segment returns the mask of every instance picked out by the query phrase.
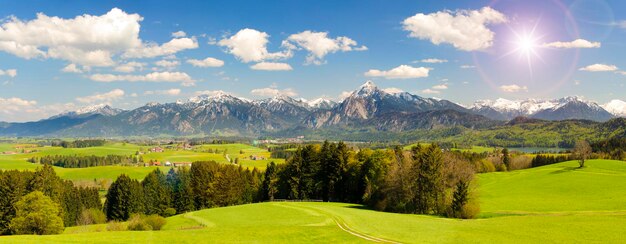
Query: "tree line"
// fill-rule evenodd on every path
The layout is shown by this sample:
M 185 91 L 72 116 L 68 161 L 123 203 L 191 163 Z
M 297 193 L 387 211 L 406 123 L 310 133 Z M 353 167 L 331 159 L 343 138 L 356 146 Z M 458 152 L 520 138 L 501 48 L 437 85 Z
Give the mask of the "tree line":
M 591 144 L 591 148 L 598 158 L 610 159 L 619 160 L 626 160 L 626 138 L 613 137 L 609 139 L 595 142 Z
M 83 148 L 90 147 L 103 146 L 106 144 L 106 140 L 100 139 L 88 139 L 86 140 L 65 141 L 52 141 L 51 144 L 53 146 L 59 146 L 65 148 Z
M 122 164 L 135 164 L 142 163 L 144 159 L 140 156 L 132 155 L 127 156 L 123 155 L 117 155 L 97 156 L 93 155 L 89 156 L 69 155 L 48 155 L 40 157 L 31 157 L 28 161 L 32 163 L 36 163 L 66 168 L 81 168 L 101 166 L 115 165 Z
M 410 151 L 405 151 L 399 148 L 380 150 L 363 149 L 358 151 L 349 148 L 345 143 L 325 143 L 321 145 L 308 145 L 297 148 L 292 157 L 283 164 L 269 163 L 264 173 L 231 165 L 217 163 L 213 161 L 205 162 L 194 162 L 189 169 L 184 167 L 171 170 L 165 173 L 158 169 L 150 173 L 141 182 L 124 175 L 119 176 L 109 189 L 104 206 L 104 211 L 108 220 L 127 220 L 133 213 L 154 214 L 165 216 L 208 208 L 282 199 L 303 200 L 316 200 L 359 203 L 365 204 L 377 210 L 407 213 L 432 214 L 454 217 L 471 218 L 478 212 L 478 204 L 472 193 L 472 179 L 477 167 L 459 153 L 445 152 L 436 145 L 415 147 Z
M 58 213 L 62 220 L 64 226 L 72 226 L 76 225 L 82 211 L 86 209 L 101 209 L 102 205 L 100 199 L 97 188 L 83 187 L 74 186 L 70 180 L 63 180 L 57 176 L 53 168 L 49 165 L 45 165 L 34 171 L 20 171 L 16 170 L 0 171 L 0 234 L 10 234 L 14 231 L 10 227 L 11 222 L 16 216 L 16 204 L 24 196 L 34 192 L 41 192 L 59 206 Z
M 111 185 L 106 195 L 104 210 L 108 220 L 116 220 L 123 221 L 128 219 L 133 214 L 139 213 L 149 215 L 157 214 L 165 217 L 173 215 L 207 208 L 242 204 L 255 202 L 259 201 L 258 191 L 260 184 L 261 176 L 256 169 L 252 170 L 245 169 L 231 165 L 221 164 L 212 161 L 194 162 L 190 168 L 182 167 L 176 169 L 172 168 L 165 174 L 158 168 L 147 175 L 141 182 L 131 178 L 124 174 L 120 175 Z
M 364 149 L 357 151 L 349 149 L 343 142 L 333 143 L 326 142 L 322 145 L 309 145 L 298 148 L 290 159 L 284 164 L 278 165 L 271 162 L 266 169 L 260 191 L 263 200 L 286 199 L 320 199 L 326 201 L 352 202 L 365 204 L 377 210 L 406 213 L 433 214 L 469 218 L 474 216 L 478 211 L 478 206 L 471 193 L 471 183 L 476 167 L 461 155 L 453 152 L 444 152 L 438 145 L 424 146 L 417 145 L 409 151 L 404 151 L 399 148 L 383 150 Z

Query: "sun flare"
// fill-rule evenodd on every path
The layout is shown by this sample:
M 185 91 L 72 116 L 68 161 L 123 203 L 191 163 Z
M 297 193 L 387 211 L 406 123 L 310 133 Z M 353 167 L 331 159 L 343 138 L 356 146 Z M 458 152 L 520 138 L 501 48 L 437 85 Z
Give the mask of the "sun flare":
M 539 53 L 539 49 L 541 48 L 540 41 L 542 37 L 537 35 L 536 32 L 538 21 L 533 27 L 530 32 L 523 30 L 524 31 L 511 30 L 514 35 L 515 40 L 513 41 L 512 50 L 503 56 L 507 56 L 517 54 L 519 59 L 525 59 L 531 76 L 533 72 L 532 63 L 533 59 L 538 59 L 543 61 Z

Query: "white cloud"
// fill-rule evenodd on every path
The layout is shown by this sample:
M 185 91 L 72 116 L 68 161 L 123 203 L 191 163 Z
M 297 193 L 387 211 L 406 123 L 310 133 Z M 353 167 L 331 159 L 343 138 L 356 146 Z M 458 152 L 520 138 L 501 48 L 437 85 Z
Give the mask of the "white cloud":
M 8 76 L 12 78 L 17 76 L 17 70 L 15 69 L 9 69 L 5 70 L 0 70 L 0 76 Z
M 154 72 L 143 75 L 125 75 L 103 74 L 94 74 L 90 76 L 90 79 L 99 82 L 113 82 L 117 81 L 140 82 L 181 82 L 185 85 L 193 85 L 195 81 L 186 73 L 182 72 Z
M 220 67 L 224 65 L 224 61 L 215 58 L 209 57 L 206 58 L 202 60 L 195 59 L 191 59 L 187 60 L 187 63 L 191 64 L 196 67 Z
M 430 63 L 445 63 L 449 61 L 445 59 L 427 58 L 429 59 L 423 59 L 415 62 Z
M 626 75 L 626 71 L 617 71 L 616 73 L 623 75 Z
M 423 94 L 440 94 L 440 91 L 431 89 L 425 89 L 421 91 Z
M 427 39 L 437 45 L 444 43 L 452 44 L 455 48 L 466 51 L 483 50 L 492 46 L 495 33 L 488 28 L 487 25 L 503 23 L 508 20 L 505 15 L 489 7 L 484 7 L 479 10 L 470 10 L 444 11 L 428 14 L 419 13 L 404 20 L 403 25 L 404 30 L 409 31 L 409 36 L 420 39 Z
M 298 93 L 293 90 L 294 89 L 289 88 L 281 90 L 273 86 L 271 87 L 254 89 L 249 92 L 253 95 L 263 97 L 271 97 L 275 96 L 282 95 L 293 97 L 298 95 Z
M 401 65 L 397 67 L 387 71 L 383 71 L 374 69 L 372 69 L 364 73 L 365 76 L 372 77 L 383 77 L 386 79 L 404 79 L 419 78 L 428 77 L 430 68 L 420 67 L 414 67 L 406 65 Z
M 267 33 L 252 29 L 247 28 L 241 30 L 234 35 L 223 39 L 218 42 L 218 45 L 227 48 L 227 52 L 233 55 L 244 63 L 253 62 L 258 62 L 266 60 L 290 58 L 293 54 L 289 51 L 270 53 L 267 49 L 269 35 Z
M 134 72 L 137 70 L 143 70 L 143 68 L 147 65 L 144 63 L 132 61 L 130 62 L 124 63 L 117 66 L 113 69 L 117 72 L 128 73 Z
M 306 64 L 323 64 L 325 56 L 330 53 L 334 53 L 340 51 L 344 52 L 351 51 L 360 51 L 367 50 L 367 46 L 358 46 L 357 42 L 350 38 L 343 36 L 335 38 L 328 38 L 328 32 L 313 32 L 308 30 L 299 33 L 290 35 L 287 40 L 283 41 L 283 46 L 289 49 L 303 49 L 309 52 L 309 54 L 306 59 Z
M 338 97 L 338 99 L 339 101 L 343 100 L 351 95 L 353 93 L 350 91 L 344 91 L 340 93 Z
M 161 56 L 171 55 L 184 50 L 189 49 L 193 49 L 198 48 L 198 41 L 194 38 L 174 38 L 168 42 L 161 45 L 152 42 L 148 43 L 143 43 L 138 47 L 131 49 L 127 50 L 123 55 L 123 57 L 128 58 L 149 58 Z
M 461 65 L 460 68 L 463 69 L 472 69 L 476 67 L 472 65 L 471 65 Z
M 13 97 L 11 98 L 0 98 L 0 121 L 20 122 L 29 121 L 34 121 L 38 120 L 62 113 L 63 112 L 72 111 L 77 109 L 76 105 L 72 103 L 58 104 L 60 103 L 44 105 L 39 105 L 37 101 Z
M 447 88 L 449 87 L 445 84 L 439 84 L 441 85 L 436 85 L 432 87 L 432 89 L 441 90 L 449 89 Z
M 578 69 L 581 71 L 595 72 L 599 72 L 616 71 L 619 69 L 614 65 L 600 64 L 599 64 L 594 64 Z
M 61 71 L 65 73 L 83 73 L 84 71 L 77 66 L 78 65 L 72 63 L 64 67 Z
M 576 39 L 576 40 L 569 42 L 554 42 L 543 44 L 544 47 L 557 48 L 562 48 L 566 49 L 575 48 L 600 48 L 602 43 L 598 42 L 592 42 L 582 39 Z
M 289 64 L 285 63 L 267 62 L 261 62 L 250 66 L 251 69 L 256 70 L 275 71 L 287 71 L 292 70 L 292 68 Z
M 144 95 L 162 95 L 175 96 L 180 95 L 181 91 L 181 89 L 170 89 L 166 90 L 162 90 L 148 91 L 144 92 Z
M 162 60 L 155 62 L 155 65 L 162 67 L 170 68 L 175 67 L 181 64 L 180 63 L 180 62 L 176 60 Z
M 381 89 L 384 91 L 391 94 L 401 93 L 404 92 L 404 91 L 398 88 L 392 87 L 388 88 Z
M 8 98 L 4 98 L 0 97 L 0 118 L 2 121 L 9 120 L 14 121 L 19 120 L 18 116 L 23 116 L 31 110 L 36 109 L 37 101 L 24 99 L 15 97 Z
M 119 89 L 114 89 L 114 90 L 104 93 L 95 93 L 94 95 L 82 97 L 77 97 L 76 100 L 82 103 L 87 103 L 106 102 L 111 102 L 111 101 L 119 99 L 123 97 L 125 93 L 123 90 Z
M 58 17 L 50 17 L 40 12 L 35 19 L 28 21 L 21 20 L 15 17 L 11 17 L 0 26 L 0 50 L 7 52 L 26 59 L 37 58 L 54 58 L 67 60 L 73 63 L 89 66 L 110 66 L 114 64 L 111 57 L 114 53 L 122 51 L 142 45 L 139 38 L 140 24 L 142 17 L 137 14 L 128 14 L 118 8 L 114 8 L 102 16 L 95 16 L 86 14 L 70 19 L 65 19 Z
M 174 32 L 170 35 L 172 35 L 172 37 L 176 38 L 180 38 L 185 37 L 188 35 L 183 31 L 176 31 L 178 32 Z
M 527 86 L 519 86 L 514 84 L 512 85 L 504 85 L 500 86 L 500 89 L 505 92 L 513 93 L 518 92 L 523 92 L 521 91 L 527 92 L 528 90 Z

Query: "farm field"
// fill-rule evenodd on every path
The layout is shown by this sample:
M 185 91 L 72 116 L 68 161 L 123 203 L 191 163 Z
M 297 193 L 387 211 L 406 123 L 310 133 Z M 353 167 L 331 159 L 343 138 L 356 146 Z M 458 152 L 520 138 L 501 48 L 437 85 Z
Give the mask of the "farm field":
M 525 242 L 548 243 L 552 242 L 567 243 L 609 243 L 622 242 L 626 232 L 626 180 L 626 162 L 606 160 L 589 160 L 584 169 L 578 169 L 575 161 L 518 171 L 490 173 L 478 175 L 478 189 L 482 212 L 478 219 L 461 220 L 419 215 L 387 213 L 369 210 L 360 205 L 339 203 L 303 202 L 271 202 L 210 209 L 170 217 L 164 230 L 148 232 L 105 232 L 105 225 L 67 228 L 64 235 L 48 236 L 22 236 L 0 237 L 1 243 L 14 243 L 119 242 L 190 243 L 205 242 L 218 243 L 241 242 L 284 243 L 290 242 L 339 243 L 382 242 L 421 243 L 464 243 L 468 242 L 497 243 Z
M 174 162 L 213 161 L 227 164 L 226 154 L 233 162 L 237 157 L 239 163 L 242 167 L 264 169 L 269 162 L 283 163 L 284 159 L 270 159 L 270 153 L 263 149 L 243 144 L 219 144 L 215 145 L 204 145 L 193 147 L 193 150 L 166 149 L 162 152 L 150 152 L 142 155 L 145 162 L 152 160 L 163 163 L 167 161 Z M 83 156 L 94 155 L 98 156 L 115 155 L 133 155 L 138 151 L 146 151 L 153 147 L 147 146 L 142 146 L 126 143 L 110 143 L 104 146 L 83 148 L 39 147 L 25 148 L 33 153 L 23 153 L 15 147 L 25 144 L 0 144 L 0 152 L 18 152 L 14 154 L 0 154 L 0 170 L 35 170 L 39 165 L 27 162 L 28 158 L 50 155 L 79 155 Z M 114 180 L 119 175 L 124 173 L 135 179 L 141 179 L 158 166 L 145 167 L 141 166 L 105 166 L 85 168 L 68 168 L 54 167 L 57 174 L 64 179 L 90 181 L 97 179 L 107 179 Z M 166 173 L 170 167 L 160 166 Z M 251 156 L 257 157 L 259 160 L 252 160 Z

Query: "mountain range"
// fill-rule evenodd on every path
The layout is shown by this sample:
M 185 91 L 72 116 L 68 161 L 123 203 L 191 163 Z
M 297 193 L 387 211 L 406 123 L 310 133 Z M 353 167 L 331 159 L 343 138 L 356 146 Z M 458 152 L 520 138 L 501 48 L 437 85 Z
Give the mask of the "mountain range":
M 458 126 L 473 129 L 487 128 L 492 126 L 503 125 L 508 121 L 521 117 L 544 120 L 570 120 L 574 119 L 598 121 L 606 121 L 612 118 L 626 115 L 626 103 L 616 100 L 601 106 L 594 102 L 586 101 L 579 97 L 567 97 L 559 99 L 547 100 L 530 99 L 514 101 L 504 99 L 476 101 L 472 106 L 464 106 L 447 100 L 421 97 L 407 92 L 390 93 L 379 88 L 369 80 L 338 103 L 325 99 L 318 99 L 309 101 L 281 95 L 261 100 L 252 100 L 241 98 L 222 92 L 212 95 L 203 95 L 171 103 L 150 103 L 132 110 L 115 109 L 107 105 L 98 105 L 60 114 L 40 121 L 21 123 L 0 122 L 0 136 L 56 136 L 81 137 L 148 136 L 183 136 L 187 135 L 202 136 L 214 135 L 223 136 L 258 136 L 268 133 L 286 130 L 295 131 L 299 129 L 313 130 L 334 129 L 356 129 L 399 132 L 415 130 L 426 130 Z

